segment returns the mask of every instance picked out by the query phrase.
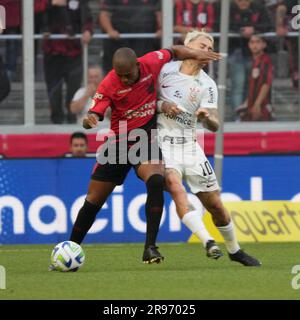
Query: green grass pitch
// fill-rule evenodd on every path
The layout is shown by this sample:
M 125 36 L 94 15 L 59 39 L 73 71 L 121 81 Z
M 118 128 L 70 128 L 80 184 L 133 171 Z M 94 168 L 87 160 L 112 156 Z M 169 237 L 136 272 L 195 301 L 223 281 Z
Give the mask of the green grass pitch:
M 36 245 L 0 246 L 0 264 L 6 268 L 6 290 L 0 290 L 0 299 L 98 299 L 102 300 L 127 299 L 172 299 L 294 299 L 300 299 L 300 290 L 292 289 L 291 282 L 294 276 L 291 272 L 293 266 L 300 263 L 300 243 L 276 243 L 243 244 L 244 249 L 263 261 L 263 266 L 259 268 L 248 268 L 230 261 L 227 255 L 216 261 L 207 258 L 202 245 L 182 243 L 178 244 L 167 244 L 161 243 L 159 249 L 166 258 L 163 264 L 157 265 L 144 265 L 141 261 L 143 244 L 111 245 L 82 245 L 86 255 L 86 264 L 77 272 L 73 273 L 47 272 L 53 245 Z

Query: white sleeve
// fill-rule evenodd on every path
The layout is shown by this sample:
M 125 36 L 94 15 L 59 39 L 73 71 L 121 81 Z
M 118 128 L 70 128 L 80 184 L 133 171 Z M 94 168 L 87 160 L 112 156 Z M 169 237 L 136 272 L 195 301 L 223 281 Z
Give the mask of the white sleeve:
M 213 80 L 209 82 L 203 93 L 200 104 L 200 107 L 205 108 L 217 108 L 218 106 L 218 92 L 216 84 Z
M 86 88 L 81 88 L 77 90 L 72 99 L 72 101 L 77 101 L 81 99 L 84 95 L 86 90 Z
M 162 113 L 162 107 L 163 101 L 161 100 L 157 100 L 157 111 L 158 113 Z

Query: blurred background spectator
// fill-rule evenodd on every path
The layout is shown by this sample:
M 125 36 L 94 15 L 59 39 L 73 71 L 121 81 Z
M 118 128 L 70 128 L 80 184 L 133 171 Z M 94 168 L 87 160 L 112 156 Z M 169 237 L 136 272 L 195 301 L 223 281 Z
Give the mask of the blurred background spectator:
M 68 40 L 35 40 L 35 121 L 39 124 L 77 122 L 77 115 L 70 110 L 75 93 L 82 87 L 82 54 L 80 41 L 72 39 L 72 34 L 86 30 L 92 30 L 92 18 L 84 19 L 90 6 L 95 21 L 101 20 L 102 14 L 114 29 L 106 32 L 117 35 L 117 39 L 101 40 L 95 39 L 89 43 L 87 64 L 91 65 L 104 64 L 105 72 L 110 70 L 113 51 L 121 45 L 133 46 L 136 51 L 143 50 L 139 55 L 161 47 L 159 38 L 134 40 L 118 38 L 120 32 L 141 33 L 156 32 L 159 36 L 161 23 L 160 0 L 92 0 L 86 1 L 56 0 L 34 0 L 35 32 L 47 36 L 50 32 L 70 35 Z M 290 22 L 294 16 L 291 12 L 293 5 L 297 4 L 297 0 L 231 0 L 230 32 L 239 34 L 240 38 L 229 38 L 229 61 L 225 116 L 226 121 L 232 121 L 236 119 L 235 109 L 245 101 L 248 95 L 248 73 L 251 68 L 252 61 L 248 46 L 249 35 L 253 32 L 276 32 L 274 36 L 267 36 L 268 43 L 266 51 L 272 58 L 274 69 L 271 100 L 276 109 L 276 121 L 294 121 L 299 119 L 299 95 L 297 90 L 298 84 L 298 37 L 292 37 L 286 32 L 294 31 Z M 24 124 L 24 89 L 22 81 L 22 41 L 0 39 L 0 54 L 7 69 L 16 70 L 8 73 L 12 76 L 10 83 L 11 90 L 9 96 L 1 102 L 1 111 L 0 124 Z M 192 28 L 205 28 L 209 31 L 213 22 L 213 32 L 219 32 L 221 0 L 170 0 L 174 5 L 174 28 L 177 34 L 180 29 L 184 33 L 192 24 Z M 20 7 L 21 0 L 0 0 L 0 4 L 6 8 L 8 26 L 17 25 L 8 21 L 19 21 L 16 31 L 5 30 L 5 32 L 19 33 L 22 26 L 22 17 Z M 214 63 L 206 70 L 217 80 L 218 63 Z M 96 34 L 106 31 L 98 23 L 93 27 Z M 74 20 L 75 15 L 77 4 L 89 8 L 81 10 Z M 218 51 L 219 36 L 215 36 L 215 50 Z M 49 114 L 49 98 L 54 107 L 51 106 L 51 118 Z M 59 8 L 53 14 L 53 6 Z M 104 10 L 99 11 L 99 2 Z M 4 92 L 10 92 L 7 85 Z M 90 32 L 86 33 L 90 39 Z M 73 27 L 74 21 L 77 27 Z M 43 79 L 47 79 L 47 85 Z
M 136 52 L 137 56 L 141 56 L 150 51 L 156 50 L 160 48 L 160 42 L 156 39 L 120 39 L 120 33 L 157 33 L 157 36 L 160 36 L 161 23 L 160 4 L 160 0 L 100 0 L 100 7 L 99 21 L 101 29 L 109 35 L 110 39 L 104 40 L 103 49 L 103 69 L 105 74 L 112 69 L 112 56 L 117 49 L 121 47 L 130 47 Z
M 20 34 L 21 30 L 21 0 L 0 0 L 0 5 L 4 6 L 8 14 L 6 14 L 6 28 L 4 32 L 5 35 L 14 34 Z M 5 65 L 9 79 L 14 81 L 16 78 L 16 74 L 17 62 L 20 52 L 21 45 L 19 40 L 6 40 L 5 61 Z
M 70 153 L 66 154 L 65 157 L 86 157 L 88 150 L 88 139 L 85 133 L 81 132 L 75 132 L 71 135 L 70 140 Z
M 298 89 L 299 87 L 298 59 L 298 43 L 297 38 L 284 38 L 289 31 L 295 31 L 291 25 L 291 21 L 294 17 L 296 15 L 292 13 L 292 8 L 298 4 L 297 0 L 281 0 L 276 7 L 276 22 L 275 20 L 276 28 L 276 32 L 279 37 L 283 37 L 281 42 L 285 47 L 287 51 L 288 62 L 290 74 L 294 88 Z M 283 50 L 280 47 L 279 50 Z M 278 60 L 282 62 L 282 59 Z
M 247 87 L 247 76 L 251 63 L 250 55 L 247 44 L 249 39 L 254 33 L 270 31 L 272 30 L 270 18 L 268 13 L 265 7 L 256 3 L 251 0 L 234 0 L 231 5 L 230 12 L 230 31 L 235 32 L 240 34 L 241 38 L 231 38 L 229 44 L 229 56 L 228 60 L 229 66 L 229 76 L 231 81 L 230 104 L 233 111 L 242 104 L 246 97 Z
M 190 29 L 196 29 L 200 30 L 205 28 L 206 32 L 212 32 L 215 22 L 215 12 L 213 4 L 208 2 L 207 0 L 175 0 L 175 26 L 174 31 L 183 34 L 183 37 Z
M 90 66 L 88 70 L 88 83 L 86 87 L 83 87 L 77 90 L 72 100 L 70 108 L 71 112 L 76 115 L 78 124 L 82 125 L 83 118 L 91 106 L 92 98 L 95 94 L 99 84 L 103 78 L 103 72 L 100 66 Z
M 8 77 L 7 72 L 5 68 L 3 60 L 1 54 L 0 56 L 0 103 L 9 95 L 10 89 L 10 82 Z
M 47 24 L 43 26 L 43 31 L 55 34 L 67 34 L 70 36 L 77 33 L 82 33 L 82 37 L 81 41 L 72 39 L 55 40 L 45 39 L 43 46 L 44 54 L 44 70 L 51 111 L 51 122 L 59 124 L 64 122 L 63 99 L 63 84 L 66 83 L 66 93 L 65 104 L 67 111 L 67 123 L 76 123 L 76 116 L 70 112 L 70 103 L 76 91 L 80 88 L 82 80 L 82 53 L 81 42 L 85 44 L 89 43 L 91 39 L 93 25 L 91 12 L 88 6 L 88 1 L 62 0 L 52 0 L 43 15 L 47 15 L 44 20 Z
M 271 101 L 271 91 L 273 76 L 273 67 L 271 58 L 268 54 L 264 52 L 267 46 L 265 39 L 258 35 L 251 35 L 248 45 L 252 56 L 252 63 L 248 78 L 249 85 L 248 90 L 247 99 L 236 111 L 242 121 L 267 121 L 274 120 L 274 116 Z

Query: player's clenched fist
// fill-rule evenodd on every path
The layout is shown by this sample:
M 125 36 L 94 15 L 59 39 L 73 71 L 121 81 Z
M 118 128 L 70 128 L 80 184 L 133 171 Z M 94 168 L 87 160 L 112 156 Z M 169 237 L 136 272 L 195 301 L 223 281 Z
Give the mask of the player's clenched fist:
M 99 118 L 98 117 L 96 114 L 89 113 L 84 117 L 83 122 L 83 127 L 86 129 L 88 129 L 96 127 L 98 123 Z
M 199 121 L 209 118 L 209 116 L 210 116 L 208 111 L 207 110 L 203 108 L 199 108 L 195 113 L 195 114 Z

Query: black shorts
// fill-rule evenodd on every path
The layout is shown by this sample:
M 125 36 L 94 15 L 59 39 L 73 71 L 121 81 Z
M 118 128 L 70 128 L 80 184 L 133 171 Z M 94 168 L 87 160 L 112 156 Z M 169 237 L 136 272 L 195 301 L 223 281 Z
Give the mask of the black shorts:
M 92 174 L 91 179 L 101 181 L 113 182 L 118 185 L 122 185 L 128 173 L 132 167 L 137 171 L 141 163 L 148 162 L 158 163 L 163 160 L 162 153 L 157 143 L 157 139 L 150 136 L 147 141 L 147 152 L 143 152 L 137 145 L 138 141 L 136 143 L 132 143 L 127 147 L 120 146 L 120 141 L 122 141 L 122 137 L 117 137 L 120 140 L 112 142 L 108 139 L 98 151 L 97 154 L 97 161 Z M 114 145 L 115 148 L 111 148 L 108 152 L 108 145 Z M 136 155 L 136 157 L 132 157 L 131 155 Z M 127 139 L 127 137 L 123 137 L 123 139 Z M 109 152 L 110 157 L 107 156 Z M 106 161 L 108 159 L 111 161 Z

